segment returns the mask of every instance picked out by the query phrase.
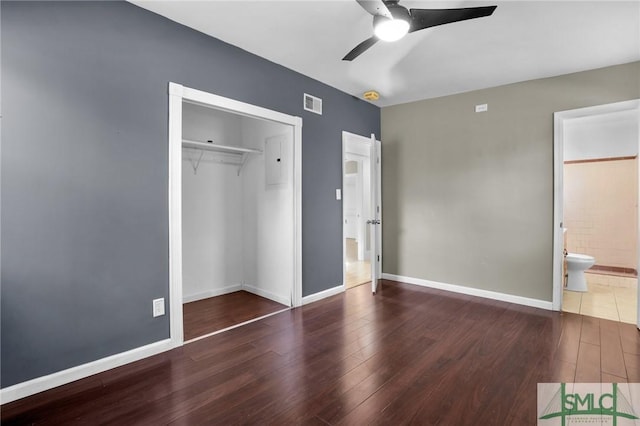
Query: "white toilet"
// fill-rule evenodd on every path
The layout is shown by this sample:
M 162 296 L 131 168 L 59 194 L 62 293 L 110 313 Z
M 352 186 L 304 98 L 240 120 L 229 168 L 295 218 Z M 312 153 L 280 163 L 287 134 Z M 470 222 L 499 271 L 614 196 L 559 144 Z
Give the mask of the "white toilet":
M 568 253 L 566 257 L 567 263 L 567 268 L 568 280 L 566 289 L 570 291 L 585 292 L 588 290 L 586 280 L 583 272 L 595 264 L 595 257 L 582 254 Z

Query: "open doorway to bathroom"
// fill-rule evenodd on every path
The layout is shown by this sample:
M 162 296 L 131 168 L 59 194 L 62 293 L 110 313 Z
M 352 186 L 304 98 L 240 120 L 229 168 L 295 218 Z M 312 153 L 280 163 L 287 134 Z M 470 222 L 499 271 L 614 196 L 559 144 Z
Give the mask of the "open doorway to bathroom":
M 638 204 L 639 184 L 638 166 L 639 136 L 638 105 L 632 102 L 579 110 L 572 116 L 563 118 L 561 128 L 561 164 L 556 158 L 556 173 L 560 165 L 561 183 L 561 196 L 562 251 L 567 254 L 562 265 L 562 281 L 561 310 L 622 322 L 638 324 L 638 257 L 639 225 Z M 556 155 L 559 148 L 556 140 Z

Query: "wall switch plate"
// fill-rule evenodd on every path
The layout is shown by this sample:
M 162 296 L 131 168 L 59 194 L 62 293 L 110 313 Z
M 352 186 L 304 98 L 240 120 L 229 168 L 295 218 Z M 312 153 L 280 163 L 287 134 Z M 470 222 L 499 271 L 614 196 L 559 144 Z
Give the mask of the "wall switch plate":
M 165 303 L 164 298 L 160 298 L 158 299 L 154 299 L 153 302 L 153 317 L 156 317 L 161 316 L 165 314 Z
M 476 105 L 475 108 L 475 112 L 486 112 L 488 109 L 488 104 L 482 104 L 480 105 Z
M 336 189 L 336 200 L 341 200 L 342 196 L 341 198 L 341 189 Z

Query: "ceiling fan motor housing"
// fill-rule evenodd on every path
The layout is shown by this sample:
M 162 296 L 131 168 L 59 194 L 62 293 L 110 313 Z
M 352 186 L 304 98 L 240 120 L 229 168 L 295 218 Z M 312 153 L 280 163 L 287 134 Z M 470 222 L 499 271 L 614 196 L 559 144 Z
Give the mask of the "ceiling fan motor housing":
M 411 17 L 409 11 L 404 7 L 399 5 L 397 1 L 389 1 L 385 3 L 390 13 L 393 17 L 394 21 L 396 19 L 404 20 L 410 24 L 411 22 Z M 384 21 L 389 19 L 384 16 L 380 15 L 375 15 L 373 18 L 373 24 L 374 30 L 380 21 Z

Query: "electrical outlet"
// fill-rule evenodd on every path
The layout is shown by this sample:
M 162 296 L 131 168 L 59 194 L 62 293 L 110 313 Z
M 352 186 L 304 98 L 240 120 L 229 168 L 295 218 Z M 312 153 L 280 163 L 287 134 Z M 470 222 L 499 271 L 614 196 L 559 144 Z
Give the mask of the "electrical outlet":
M 481 104 L 475 106 L 475 112 L 484 112 L 488 111 L 488 104 Z
M 160 298 L 158 299 L 154 299 L 153 302 L 153 317 L 156 317 L 161 316 L 165 314 L 165 303 L 164 298 Z

